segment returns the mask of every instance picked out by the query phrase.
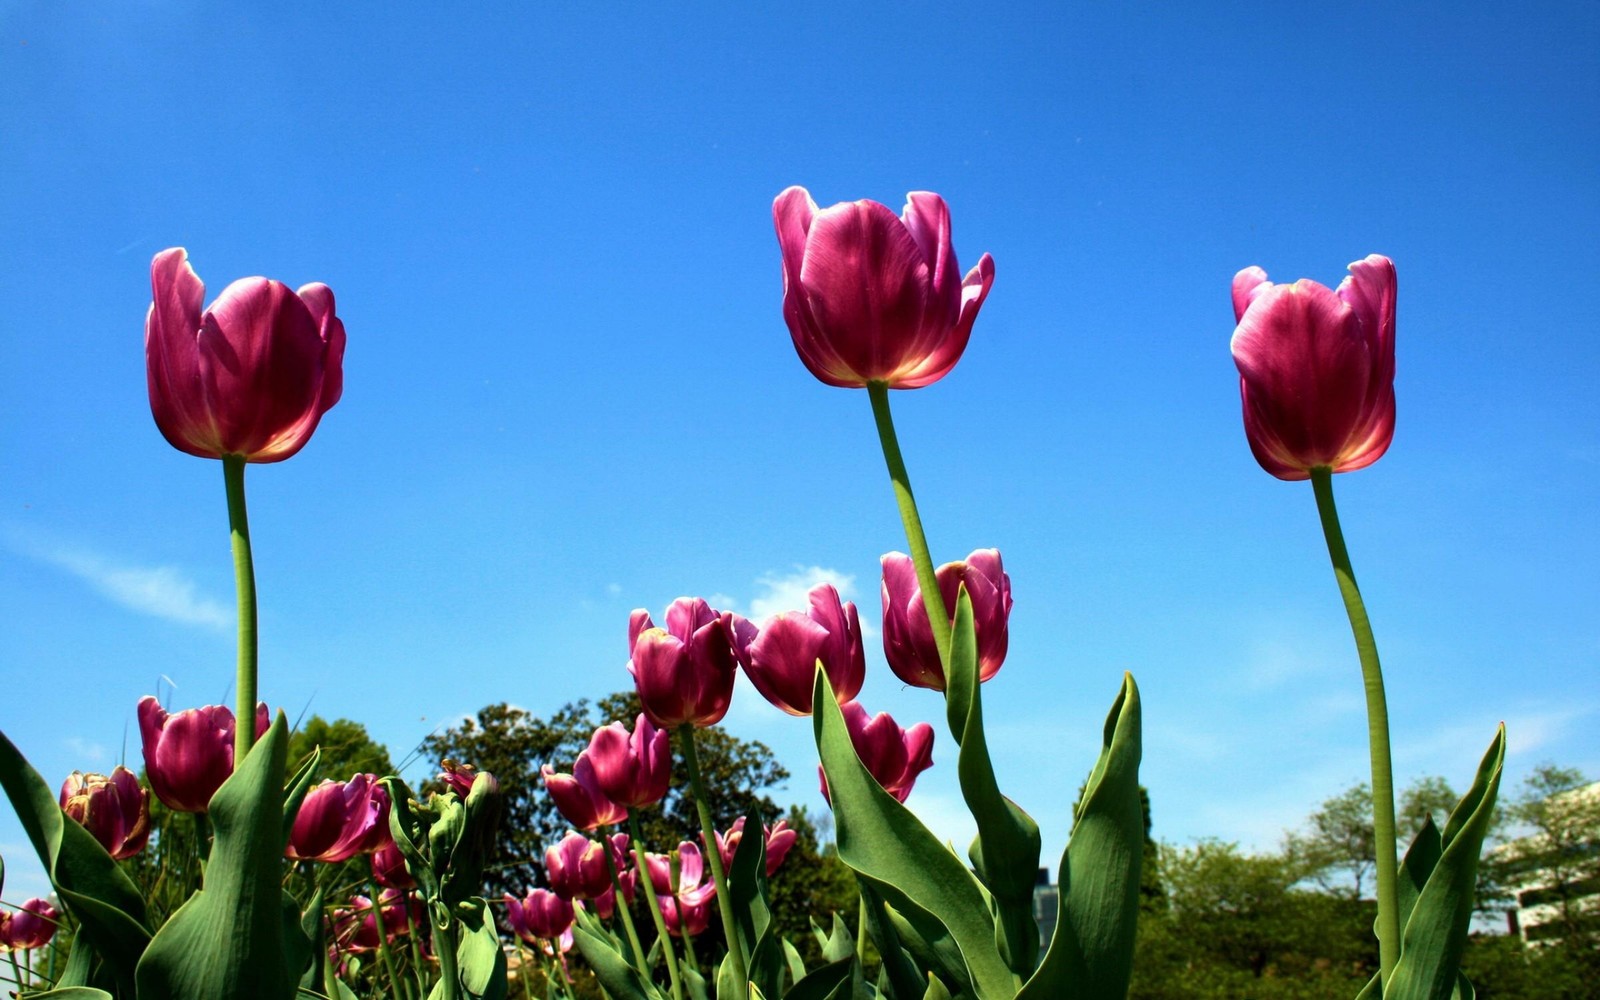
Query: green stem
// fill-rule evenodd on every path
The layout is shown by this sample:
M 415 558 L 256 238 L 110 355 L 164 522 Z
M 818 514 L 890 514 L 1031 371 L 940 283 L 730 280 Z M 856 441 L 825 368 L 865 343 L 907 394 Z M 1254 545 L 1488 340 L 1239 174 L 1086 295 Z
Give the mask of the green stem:
M 680 747 L 689 775 L 701 826 L 706 858 L 710 865 L 717 892 L 717 898 L 735 978 L 739 990 L 744 991 L 748 982 L 747 961 L 738 933 L 726 876 L 718 846 L 696 748 L 694 726 L 685 724 L 677 729 Z
M 639 892 L 646 894 L 646 905 L 653 918 L 668 971 L 670 983 L 675 1000 L 684 1000 L 683 988 L 670 935 L 656 898 L 647 863 L 640 826 L 636 813 L 630 809 L 629 825 L 638 876 Z
M 951 641 L 951 619 L 942 597 L 908 475 L 899 446 L 890 411 L 887 383 L 871 382 L 867 387 L 883 452 L 903 524 L 921 592 L 931 625 L 942 668 L 948 670 Z
M 241 764 L 254 742 L 257 695 L 258 655 L 257 604 L 244 484 L 245 458 L 239 455 L 225 455 L 222 459 L 225 481 L 232 551 L 234 560 L 238 611 L 238 654 L 236 696 L 236 727 L 234 761 L 236 768 Z
M 389 944 L 384 918 L 381 911 L 382 892 L 376 882 L 368 882 L 372 895 L 373 911 L 378 940 L 381 960 L 391 985 L 391 990 L 398 996 L 404 997 L 404 989 L 397 975 L 392 953 Z M 402 909 L 402 917 L 404 920 L 404 909 Z
M 1374 826 L 1378 906 L 1377 935 L 1379 940 L 1381 984 L 1387 984 L 1400 956 L 1400 928 L 1398 911 L 1396 823 L 1387 707 L 1379 656 L 1369 620 L 1342 535 L 1332 489 L 1332 469 L 1323 467 L 1311 470 L 1310 476 L 1330 557 L 1358 651 L 1366 696 Z
M 8 949 L 7 954 L 11 966 L 13 977 L 13 981 L 16 986 L 19 993 L 27 988 L 27 984 L 23 982 L 22 972 L 19 967 L 16 956 L 16 952 Z
M 531 969 L 528 963 L 527 954 L 520 936 L 515 936 L 515 943 L 518 959 L 518 978 L 523 986 L 525 1000 L 534 1000 L 531 978 Z
M 414 994 L 419 998 L 425 996 L 427 991 L 424 976 L 425 964 L 422 957 L 419 941 L 418 929 L 413 928 L 413 933 L 407 936 L 409 949 L 412 961 L 412 975 L 415 987 Z M 408 897 L 408 906 L 410 901 Z
M 686 914 L 681 901 L 674 895 L 673 900 L 682 933 L 680 939 L 683 943 L 685 952 L 684 961 L 689 969 L 693 970 L 696 974 L 700 973 L 696 954 L 692 942 L 692 935 L 688 933 Z
M 858 925 L 856 937 L 856 949 L 857 964 L 865 976 L 867 925 L 867 903 L 863 894 L 858 892 Z
M 430 922 L 435 955 L 440 965 L 440 985 L 435 992 L 441 1000 L 461 1000 L 463 994 L 457 967 L 456 942 L 452 924 L 448 924 L 442 929 L 430 911 Z
M 626 899 L 620 882 L 619 873 L 612 857 L 610 841 L 603 828 L 597 834 L 610 876 L 614 894 L 614 908 L 623 924 L 640 972 L 648 975 L 647 959 L 630 912 L 630 907 Z

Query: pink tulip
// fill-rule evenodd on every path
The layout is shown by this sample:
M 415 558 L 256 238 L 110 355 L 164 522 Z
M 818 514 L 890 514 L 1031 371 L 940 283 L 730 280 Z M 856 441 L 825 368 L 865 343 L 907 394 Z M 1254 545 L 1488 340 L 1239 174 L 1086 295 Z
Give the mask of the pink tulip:
M 708 898 L 696 904 L 686 903 L 682 898 L 669 895 L 656 895 L 656 904 L 662 915 L 669 934 L 675 937 L 682 937 L 686 933 L 692 937 L 704 933 L 709 927 L 713 904 L 712 900 Z
M 56 932 L 62 915 L 44 899 L 32 898 L 27 900 L 14 912 L 0 912 L 0 950 L 22 951 L 40 948 L 49 942 Z
M 816 666 L 819 659 L 841 704 L 857 696 L 864 680 L 865 661 L 857 609 L 853 603 L 841 603 L 837 590 L 829 583 L 819 584 L 809 592 L 809 610 L 782 612 L 766 620 L 758 630 L 743 619 L 735 617 L 734 632 L 740 663 L 756 689 L 771 703 L 791 715 L 811 715 Z
M 672 881 L 671 860 L 667 856 L 653 853 L 647 854 L 647 864 L 653 891 L 657 895 L 675 895 L 687 905 L 698 906 L 716 894 L 715 882 L 698 846 L 692 842 L 684 841 L 678 847 L 678 878 L 675 888 Z
M 645 714 L 637 717 L 634 731 L 630 734 L 622 723 L 616 722 L 595 730 L 587 750 L 579 757 L 586 757 L 592 766 L 594 777 L 603 795 L 612 802 L 632 808 L 651 806 L 663 799 L 670 788 L 672 758 L 669 733 L 654 726 Z
M 572 927 L 574 916 L 574 904 L 549 890 L 533 889 L 522 901 L 509 894 L 504 894 L 508 923 L 514 935 L 529 943 L 538 943 L 539 939 L 558 938 Z
M 596 914 L 603 919 L 610 919 L 615 911 L 616 893 L 614 888 L 608 888 L 605 892 L 591 900 Z M 630 870 L 619 873 L 618 880 L 622 888 L 624 899 L 628 905 L 632 905 L 636 897 L 637 879 L 636 873 Z M 575 900 L 574 906 L 582 905 Z
M 185 249 L 175 248 L 158 253 L 151 264 L 153 300 L 146 322 L 147 379 L 152 412 L 161 434 L 177 449 L 201 457 L 243 456 L 248 462 L 278 462 L 295 454 L 310 438 L 322 415 L 341 398 L 345 330 L 335 313 L 333 292 L 323 284 L 309 284 L 294 292 L 279 282 L 257 277 L 235 280 L 207 309 L 201 309 L 206 289 L 188 262 Z
M 882 556 L 883 639 L 886 659 L 893 672 L 906 684 L 943 691 L 946 680 L 913 562 L 903 553 L 893 552 Z M 1002 666 L 1008 647 L 1008 619 L 1013 604 L 1009 576 L 1004 572 L 1000 552 L 993 548 L 976 550 L 963 561 L 948 563 L 935 570 L 940 592 L 953 624 L 958 588 L 964 584 L 972 604 L 979 659 L 979 682 L 992 678 Z
M 405 857 L 386 829 L 379 845 L 370 856 L 370 867 L 374 881 L 383 887 L 405 889 L 416 888 L 417 883 L 414 877 L 410 874 Z
M 120 860 L 135 856 L 144 848 L 150 836 L 149 813 L 149 792 L 140 786 L 137 776 L 121 765 L 114 768 L 110 776 L 94 773 L 73 772 L 64 782 L 59 795 L 60 805 L 65 814 L 85 827 L 113 858 Z
M 645 714 L 655 726 L 669 729 L 688 724 L 704 727 L 715 724 L 725 715 L 731 699 L 735 669 L 731 614 L 718 613 L 701 598 L 678 598 L 668 608 L 666 629 L 656 627 L 645 610 L 634 610 L 629 625 L 629 667 Z
M 915 724 L 908 729 L 901 729 L 886 712 L 871 717 L 856 701 L 841 706 L 850 738 L 860 760 L 885 791 L 902 803 L 910 793 L 918 775 L 932 765 L 931 752 L 934 736 L 931 726 L 924 722 Z M 826 775 L 819 765 L 819 777 L 824 798 L 831 802 Z
M 307 793 L 293 823 L 284 854 L 291 859 L 329 863 L 343 862 L 359 854 L 376 850 L 388 836 L 388 797 L 373 774 L 358 774 L 346 783 L 326 779 Z
M 591 831 L 601 826 L 622 822 L 629 817 L 627 808 L 609 799 L 599 785 L 593 761 L 586 750 L 579 754 L 571 775 L 556 772 L 549 764 L 541 766 L 541 774 L 547 791 L 564 817 L 578 829 Z
M 949 211 L 940 195 L 912 191 L 899 218 L 885 205 L 868 200 L 840 203 L 821 211 L 803 187 L 786 188 L 774 201 L 773 216 L 784 264 L 784 317 L 801 360 L 816 377 L 834 387 L 862 387 L 875 382 L 894 388 L 918 388 L 942 378 L 958 361 L 969 339 L 972 325 L 994 279 L 994 264 L 988 253 L 962 279 L 952 244 Z
M 609 864 L 601 843 L 575 832 L 569 832 L 561 841 L 547 849 L 545 855 L 546 874 L 552 890 L 565 899 L 597 899 L 612 889 L 612 871 L 622 873 L 625 868 L 629 839 L 626 834 L 614 834 L 607 842 L 611 852 Z
M 1394 416 L 1396 271 L 1390 259 L 1374 254 L 1349 265 L 1350 275 L 1334 290 L 1306 278 L 1289 285 L 1273 285 L 1259 266 L 1243 269 L 1233 279 L 1232 294 L 1237 323 L 1230 347 L 1238 369 L 1246 433 L 1253 454 L 1264 469 L 1282 480 L 1306 480 L 1314 468 L 1343 472 L 1367 467 L 1383 455 L 1393 438 Z
M 147 780 L 158 799 L 172 809 L 184 812 L 206 812 L 210 799 L 233 771 L 235 723 L 233 712 L 226 707 L 211 705 L 168 714 L 153 697 L 147 696 L 138 702 L 137 714 L 140 727 Z M 255 723 L 257 739 L 266 734 L 270 721 L 265 704 L 258 704 Z
M 766 875 L 771 876 L 780 867 L 784 859 L 797 840 L 797 831 L 788 827 L 786 820 L 780 820 L 772 827 L 763 826 Z M 745 817 L 740 816 L 725 834 L 718 832 L 716 838 L 725 869 L 731 868 L 734 857 L 742 840 L 745 824 Z
M 364 895 L 351 898 L 351 907 L 335 909 L 332 915 L 333 932 L 340 951 L 358 953 L 376 950 L 379 946 L 379 938 L 372 900 Z M 397 937 L 409 934 L 412 927 L 422 925 L 425 911 L 419 901 L 410 899 L 405 891 L 394 889 L 384 889 L 379 898 L 380 911 L 384 924 L 385 937 L 392 943 Z

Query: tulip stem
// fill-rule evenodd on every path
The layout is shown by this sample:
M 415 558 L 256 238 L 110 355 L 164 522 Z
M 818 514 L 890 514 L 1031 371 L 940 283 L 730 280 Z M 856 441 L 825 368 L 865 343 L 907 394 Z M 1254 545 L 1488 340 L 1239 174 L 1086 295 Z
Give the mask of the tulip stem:
M 712 872 L 729 955 L 734 964 L 733 971 L 738 988 L 743 991 L 748 980 L 747 961 L 738 932 L 727 881 L 698 758 L 693 724 L 687 724 L 678 728 L 676 732 L 688 772 L 701 826 L 705 855 Z
M 685 952 L 684 963 L 699 976 L 700 972 L 697 958 L 692 942 L 693 935 L 689 933 L 685 910 L 680 899 L 675 894 L 672 901 L 679 920 L 679 925 L 682 932 L 681 937 Z
M 23 981 L 23 976 L 18 964 L 15 950 L 8 949 L 7 953 L 10 963 L 12 971 L 14 984 L 17 986 L 18 994 L 22 991 L 27 989 L 28 984 Z
M 883 452 L 896 498 L 921 592 L 931 625 L 942 668 L 948 675 L 951 641 L 951 619 L 944 603 L 907 472 L 899 446 L 890 410 L 887 382 L 873 381 L 867 387 Z
M 245 456 L 229 454 L 222 457 L 237 594 L 238 648 L 236 695 L 234 767 L 239 767 L 254 743 L 257 696 L 258 650 L 257 601 L 244 484 Z
M 612 848 L 610 840 L 602 828 L 598 833 L 599 841 L 606 863 L 614 893 L 614 908 L 623 924 L 641 973 L 648 974 L 648 966 L 646 957 L 630 912 L 630 907 L 624 895 L 617 868 L 611 852 Z
M 684 1000 L 683 988 L 671 938 L 657 900 L 650 874 L 643 844 L 641 830 L 636 813 L 630 810 L 628 819 L 640 890 L 647 894 L 647 906 L 653 918 L 669 975 L 674 1000 Z M 680 917 L 680 928 L 684 927 Z
M 1400 938 L 1397 891 L 1397 861 L 1396 824 L 1388 718 L 1382 673 L 1375 640 L 1343 538 L 1332 489 L 1332 470 L 1325 466 L 1311 469 L 1310 476 L 1330 557 L 1358 651 L 1366 697 L 1375 844 L 1375 862 L 1378 902 L 1377 933 L 1380 949 L 1380 984 L 1387 985 L 1399 958 Z
M 374 880 L 368 883 L 372 894 L 374 921 L 377 933 L 381 960 L 391 985 L 391 990 L 402 997 L 406 994 L 396 971 L 381 906 L 382 891 Z M 402 898 L 401 918 L 406 919 L 403 896 Z

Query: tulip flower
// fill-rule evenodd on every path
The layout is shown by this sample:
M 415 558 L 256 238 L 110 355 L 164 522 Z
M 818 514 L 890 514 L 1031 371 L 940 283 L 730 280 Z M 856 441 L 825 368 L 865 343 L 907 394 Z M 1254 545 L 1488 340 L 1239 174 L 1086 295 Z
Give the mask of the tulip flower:
M 683 841 L 678 848 L 678 869 L 676 885 L 673 880 L 671 859 L 667 856 L 653 853 L 647 855 L 647 864 L 653 891 L 657 895 L 675 895 L 688 906 L 699 906 L 716 895 L 716 887 L 699 847 L 691 841 Z
M 917 388 L 939 380 L 957 363 L 967 343 L 974 320 L 994 280 L 994 264 L 988 253 L 962 278 L 953 248 L 948 207 L 937 193 L 911 192 L 899 217 L 885 205 L 868 200 L 837 204 L 821 211 L 803 187 L 789 187 L 774 200 L 773 217 L 783 261 L 784 287 L 783 312 L 798 354 L 808 369 L 826 385 L 860 388 L 876 382 L 892 388 Z
M 924 722 L 915 724 L 908 729 L 901 729 L 886 712 L 871 716 L 855 701 L 840 707 L 852 742 L 860 761 L 884 789 L 898 801 L 904 802 L 911 791 L 918 775 L 932 765 L 931 752 L 934 736 L 931 726 Z M 819 765 L 819 775 L 823 797 L 832 804 L 826 776 Z
M 206 812 L 211 797 L 233 771 L 235 748 L 235 721 L 233 712 L 226 707 L 211 705 L 170 714 L 151 696 L 140 699 L 137 710 L 147 779 L 156 797 L 170 808 L 184 812 Z M 258 702 L 255 723 L 256 738 L 265 734 L 270 722 L 266 705 Z
M 615 834 L 607 840 L 611 853 L 609 864 L 601 844 L 576 832 L 570 832 L 560 841 L 545 850 L 545 866 L 551 889 L 566 899 L 597 899 L 612 888 L 612 871 L 623 873 L 629 840 L 626 834 Z
M 809 611 L 785 611 L 769 618 L 757 629 L 742 618 L 735 617 L 734 633 L 739 661 L 754 686 L 771 704 L 792 715 L 802 716 L 811 714 L 816 665 L 820 659 L 838 700 L 845 703 L 858 695 L 864 679 L 865 661 L 857 608 L 852 602 L 841 603 L 839 593 L 831 584 L 821 583 L 809 592 Z
M 307 793 L 296 815 L 284 854 L 291 859 L 337 863 L 377 849 L 388 836 L 388 797 L 373 774 L 358 774 L 346 783 L 326 779 Z
M 656 904 L 663 918 L 668 932 L 674 937 L 682 937 L 686 933 L 692 937 L 704 933 L 709 927 L 712 910 L 712 901 L 710 897 L 696 904 L 687 903 L 681 897 L 669 895 L 656 895 Z
M 522 901 L 509 894 L 504 894 L 508 923 L 514 935 L 531 944 L 536 944 L 541 939 L 559 938 L 572 927 L 574 916 L 574 904 L 553 892 L 543 889 L 533 889 Z
M 615 914 L 616 893 L 614 888 L 608 888 L 603 894 L 593 898 L 592 903 L 596 914 L 603 919 L 609 919 Z M 630 870 L 626 872 L 619 872 L 618 879 L 622 889 L 625 902 L 631 906 L 636 896 L 637 874 Z M 582 905 L 575 900 L 574 906 Z
M 894 552 L 882 556 L 883 639 L 886 659 L 893 672 L 906 684 L 943 691 L 947 683 L 912 559 L 902 553 Z M 979 659 L 979 681 L 986 681 L 998 672 L 1006 656 L 1008 644 L 1008 619 L 1013 604 L 1009 576 L 1005 574 L 998 549 L 978 549 L 964 560 L 941 565 L 935 573 L 950 622 L 954 619 L 958 588 L 964 584 L 972 604 Z
M 417 887 L 417 882 L 410 873 L 404 856 L 386 828 L 379 845 L 370 855 L 370 866 L 373 879 L 378 885 L 388 888 L 409 889 Z
M 766 875 L 771 876 L 779 868 L 790 849 L 794 846 L 798 835 L 783 819 L 772 826 L 763 826 Z M 734 857 L 742 840 L 745 824 L 745 817 L 738 817 L 726 833 L 717 833 L 716 839 L 725 869 L 731 867 Z
M 37 898 L 27 899 L 15 912 L 0 912 L 0 950 L 21 951 L 37 949 L 47 944 L 56 932 L 62 915 L 45 900 Z
M 595 764 L 586 750 L 579 754 L 571 775 L 556 772 L 551 765 L 545 764 L 540 768 L 546 789 L 565 818 L 580 830 L 591 831 L 601 826 L 622 822 L 628 818 L 627 808 L 611 800 L 602 789 L 596 776 Z
M 672 758 L 669 733 L 654 726 L 646 715 L 639 714 L 632 734 L 620 721 L 595 730 L 586 751 L 579 756 L 587 759 L 592 768 L 593 776 L 605 798 L 618 805 L 634 808 L 651 806 L 663 799 L 670 788 Z
M 655 626 L 646 610 L 633 611 L 629 628 L 629 666 L 645 715 L 658 727 L 670 729 L 689 724 L 701 727 L 713 725 L 725 715 L 731 699 L 735 669 L 731 614 L 715 612 L 702 598 L 678 598 L 668 608 L 666 629 Z
M 146 320 L 147 379 L 152 413 L 163 436 L 177 449 L 201 457 L 242 456 L 247 462 L 277 462 L 291 457 L 309 440 L 323 414 L 339 400 L 342 390 L 342 362 L 346 339 L 343 323 L 336 317 L 333 292 L 323 284 L 308 284 L 296 292 L 279 282 L 254 276 L 232 282 L 208 308 L 202 309 L 205 287 L 189 264 L 185 249 L 173 248 L 156 255 L 151 266 L 153 301 Z
M 133 772 L 119 765 L 108 776 L 96 773 L 73 772 L 63 784 L 58 799 L 65 814 L 85 827 L 113 858 L 120 860 L 135 856 L 145 847 L 150 835 L 149 812 L 149 792 L 141 786 Z
M 1363 468 L 1381 458 L 1392 440 L 1395 420 L 1394 374 L 1396 271 L 1387 257 L 1372 255 L 1348 265 L 1350 273 L 1335 291 L 1309 279 L 1274 286 L 1260 267 L 1248 267 L 1234 276 L 1232 294 L 1237 324 L 1230 347 L 1239 372 L 1245 429 L 1252 452 L 1264 470 L 1283 480 L 1305 480 L 1316 467 L 1342 472 Z
M 371 898 L 364 896 L 356 896 L 351 899 L 351 907 L 335 909 L 332 916 L 334 935 L 340 951 L 358 953 L 376 950 L 379 946 L 377 923 Z M 419 901 L 409 899 L 406 891 L 395 889 L 384 889 L 378 898 L 386 938 L 392 943 L 397 937 L 409 934 L 412 926 L 421 924 L 424 917 L 424 911 Z

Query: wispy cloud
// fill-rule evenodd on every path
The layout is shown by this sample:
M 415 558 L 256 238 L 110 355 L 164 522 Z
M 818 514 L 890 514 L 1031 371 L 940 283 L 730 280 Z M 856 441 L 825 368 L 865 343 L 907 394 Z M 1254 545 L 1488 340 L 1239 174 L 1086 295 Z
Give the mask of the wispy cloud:
M 7 537 L 8 547 L 38 562 L 55 567 L 83 581 L 102 596 L 132 611 L 182 624 L 223 631 L 233 623 L 233 615 L 224 604 L 199 592 L 198 587 L 178 569 L 167 566 L 143 567 L 119 563 L 78 547 L 50 545 L 19 538 L 13 534 Z
M 749 601 L 744 613 L 753 619 L 759 620 L 786 610 L 798 610 L 808 607 L 808 592 L 819 583 L 830 583 L 837 589 L 844 600 L 855 600 L 857 596 L 856 575 L 816 565 L 806 566 L 796 564 L 789 573 L 769 572 L 755 580 L 757 592 Z M 729 595 L 717 595 L 711 603 L 716 607 L 738 609 L 742 602 Z

